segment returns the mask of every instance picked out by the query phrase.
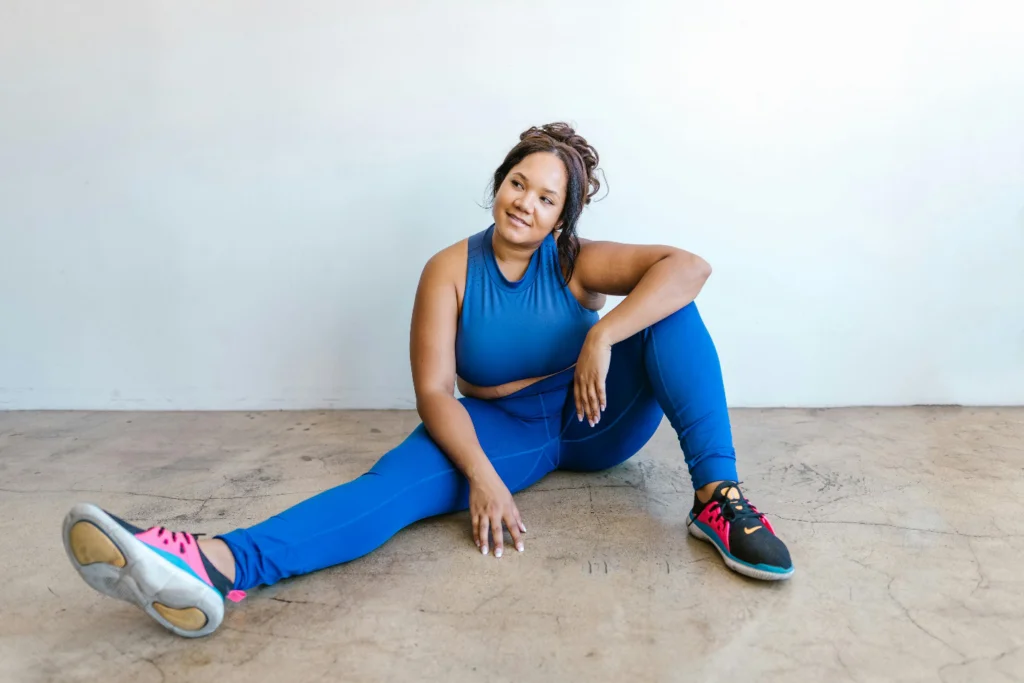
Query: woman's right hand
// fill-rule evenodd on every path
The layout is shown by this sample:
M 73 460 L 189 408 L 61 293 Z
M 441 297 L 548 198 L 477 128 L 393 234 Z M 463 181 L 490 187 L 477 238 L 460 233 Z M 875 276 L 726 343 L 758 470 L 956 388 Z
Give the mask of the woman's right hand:
M 475 543 L 484 555 L 488 554 L 489 532 L 493 537 L 494 557 L 501 557 L 503 550 L 503 523 L 508 528 L 518 551 L 523 552 L 524 546 L 521 533 L 525 533 L 526 529 L 511 493 L 495 472 L 480 480 L 471 480 L 469 504 Z

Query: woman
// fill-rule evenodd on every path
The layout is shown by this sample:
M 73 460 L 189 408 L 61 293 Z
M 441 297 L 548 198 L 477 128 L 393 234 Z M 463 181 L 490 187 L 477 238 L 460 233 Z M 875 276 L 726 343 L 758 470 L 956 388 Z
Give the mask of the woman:
M 737 483 L 736 462 L 717 352 L 693 302 L 711 271 L 703 259 L 677 248 L 586 241 L 575 235 L 580 214 L 598 189 L 596 150 L 565 123 L 527 129 L 493 176 L 493 226 L 433 255 L 421 273 L 412 317 L 411 364 L 421 426 L 359 478 L 322 493 L 255 526 L 200 541 L 189 533 L 137 528 L 90 504 L 75 505 L 63 522 L 64 542 L 71 562 L 87 582 L 101 592 L 134 603 L 178 635 L 194 637 L 212 633 L 223 619 L 223 599 L 240 600 L 243 590 L 352 560 L 377 548 L 404 526 L 431 516 L 469 509 L 474 540 L 483 555 L 503 556 L 505 527 L 518 551 L 523 551 L 526 527 L 512 496 L 556 469 L 593 472 L 623 463 L 648 441 L 666 414 L 678 436 L 696 494 L 687 522 L 690 534 L 712 543 L 732 570 L 761 579 L 788 579 L 794 571 L 788 552 L 764 515 L 746 501 Z M 607 295 L 626 296 L 616 308 L 598 319 Z M 465 398 L 454 398 L 455 382 Z

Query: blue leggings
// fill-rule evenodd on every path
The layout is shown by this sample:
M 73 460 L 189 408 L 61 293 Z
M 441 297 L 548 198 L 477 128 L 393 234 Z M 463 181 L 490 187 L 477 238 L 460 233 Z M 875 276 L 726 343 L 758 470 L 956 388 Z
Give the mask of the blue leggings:
M 694 303 L 628 339 L 614 345 L 606 385 L 607 407 L 596 427 L 576 419 L 572 367 L 503 398 L 488 401 L 471 398 L 459 399 L 470 415 L 481 447 L 512 494 L 527 488 L 554 470 L 597 471 L 622 463 L 646 445 L 665 415 L 677 433 L 694 488 L 719 480 L 737 480 L 734 450 L 718 354 Z M 222 536 L 236 559 L 235 589 L 243 590 L 353 560 L 378 548 L 400 530 L 418 520 L 468 509 L 469 485 L 421 424 L 399 445 L 382 456 L 366 474 L 313 497 L 249 529 L 239 529 Z

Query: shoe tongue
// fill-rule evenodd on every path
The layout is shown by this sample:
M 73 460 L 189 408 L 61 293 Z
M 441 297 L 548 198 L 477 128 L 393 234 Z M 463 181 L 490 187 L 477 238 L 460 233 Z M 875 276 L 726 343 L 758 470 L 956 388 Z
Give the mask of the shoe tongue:
M 751 526 L 758 524 L 756 517 L 742 499 L 742 493 L 735 482 L 725 482 L 717 489 L 717 495 L 720 499 L 720 504 L 726 517 L 740 523 L 740 527 Z
M 741 494 L 739 488 L 733 483 L 727 482 L 719 486 L 718 495 L 732 501 L 737 501 L 741 499 Z

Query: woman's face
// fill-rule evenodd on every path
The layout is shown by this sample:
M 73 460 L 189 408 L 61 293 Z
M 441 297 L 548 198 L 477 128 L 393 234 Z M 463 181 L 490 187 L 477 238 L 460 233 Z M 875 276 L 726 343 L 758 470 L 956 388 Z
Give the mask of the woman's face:
M 522 245 L 538 244 L 554 230 L 560 227 L 560 218 L 565 199 L 568 178 L 565 166 L 559 157 L 552 153 L 540 152 L 527 156 L 511 169 L 498 189 L 493 206 L 493 217 L 496 229 L 502 238 L 511 243 Z

